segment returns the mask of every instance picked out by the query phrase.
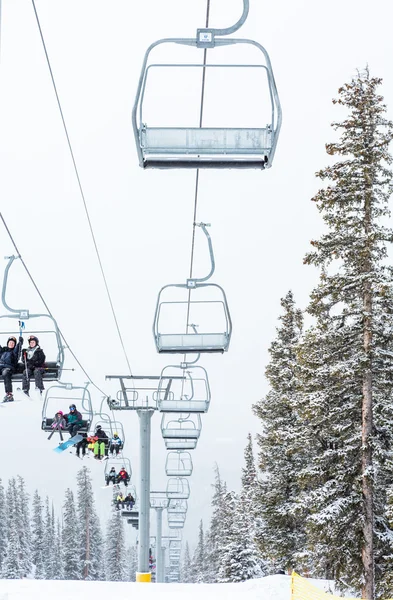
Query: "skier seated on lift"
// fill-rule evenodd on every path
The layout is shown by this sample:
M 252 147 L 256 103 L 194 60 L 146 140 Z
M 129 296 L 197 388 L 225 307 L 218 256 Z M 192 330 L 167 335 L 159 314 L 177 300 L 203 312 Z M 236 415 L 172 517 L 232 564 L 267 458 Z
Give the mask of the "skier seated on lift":
M 127 487 L 130 477 L 124 467 L 122 467 L 117 477 L 118 483 L 119 483 L 123 482 L 126 487 Z
M 109 439 L 105 431 L 103 430 L 101 424 L 96 426 L 95 434 L 96 440 L 93 447 L 94 453 L 94 458 L 99 459 L 104 457 L 108 457 L 108 449 Z
M 23 338 L 20 336 L 18 344 L 14 336 L 10 336 L 7 341 L 7 345 L 4 347 L 0 347 L 0 374 L 4 381 L 5 390 L 6 394 L 4 398 L 3 402 L 10 402 L 14 401 L 12 383 L 12 376 L 15 371 L 16 370 L 20 353 L 23 342 Z
M 69 432 L 71 437 L 74 437 L 78 432 L 78 430 L 83 426 L 82 420 L 82 416 L 80 412 L 76 410 L 76 405 L 72 404 L 69 408 L 70 412 L 66 417 L 67 421 L 67 428 Z
M 22 377 L 22 391 L 29 397 L 30 379 L 34 375 L 35 385 L 38 390 L 39 390 L 41 395 L 44 389 L 43 382 L 43 378 L 44 366 L 46 358 L 44 352 L 40 347 L 38 338 L 32 334 L 28 339 L 29 348 L 22 351 L 23 364 L 25 368 Z
M 126 509 L 131 511 L 135 503 L 135 499 L 130 492 L 129 492 L 125 498 Z
M 83 439 L 76 444 L 76 456 L 83 459 L 85 457 L 86 453 L 86 449 L 88 445 L 88 440 L 87 433 L 81 433 Z M 79 455 L 82 450 L 82 456 Z
M 120 491 L 116 498 L 116 509 L 119 510 L 120 510 L 120 503 L 123 509 L 124 509 L 125 498 L 123 494 Z
M 109 483 L 112 482 L 114 486 L 117 482 L 118 478 L 118 476 L 116 472 L 115 467 L 112 467 L 109 472 L 106 476 L 106 486 L 109 486 Z
M 58 411 L 55 415 L 53 422 L 51 426 L 52 429 L 63 430 L 65 429 L 67 425 L 66 420 L 62 411 Z
M 119 436 L 117 432 L 114 432 L 110 445 L 110 452 L 113 457 L 114 452 L 117 457 L 119 453 L 119 452 L 123 447 L 123 443 Z

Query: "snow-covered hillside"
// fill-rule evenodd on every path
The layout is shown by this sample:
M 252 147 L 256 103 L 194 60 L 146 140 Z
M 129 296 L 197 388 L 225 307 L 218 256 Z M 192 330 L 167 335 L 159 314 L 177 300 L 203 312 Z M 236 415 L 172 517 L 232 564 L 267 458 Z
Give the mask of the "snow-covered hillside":
M 111 582 L 60 581 L 18 580 L 0 580 L 0 600 L 36 600 L 53 596 L 58 600 L 83 600 L 97 595 L 116 598 L 136 598 L 140 600 L 198 600 L 202 597 L 207 600 L 290 600 L 290 587 L 291 577 L 283 575 L 275 575 L 260 579 L 248 581 L 244 583 L 232 584 L 146 584 Z

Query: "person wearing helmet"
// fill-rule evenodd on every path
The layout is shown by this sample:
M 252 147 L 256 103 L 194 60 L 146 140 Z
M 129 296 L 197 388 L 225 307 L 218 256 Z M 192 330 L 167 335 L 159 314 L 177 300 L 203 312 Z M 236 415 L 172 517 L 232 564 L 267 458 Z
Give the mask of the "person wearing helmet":
M 13 400 L 12 376 L 17 367 L 23 341 L 23 337 L 19 337 L 19 343 L 14 336 L 10 336 L 7 341 L 7 345 L 4 347 L 0 347 L 0 374 L 4 381 L 5 390 L 6 394 L 4 398 L 3 402 L 12 402 Z
M 52 429 L 63 430 L 65 429 L 67 424 L 62 411 L 58 411 L 55 415 L 52 425 L 51 424 Z
M 34 376 L 35 384 L 36 388 L 39 390 L 41 395 L 44 388 L 42 378 L 43 380 L 44 366 L 46 358 L 44 352 L 40 347 L 38 338 L 32 334 L 28 339 L 28 349 L 23 349 L 22 354 L 24 369 L 22 379 L 22 391 L 29 397 L 30 382 L 30 378 Z
M 123 482 L 125 486 L 126 487 L 127 487 L 130 477 L 125 468 L 123 467 L 122 467 L 119 472 L 117 479 L 118 481 L 116 482 L 120 483 Z
M 113 436 L 111 439 L 110 447 L 109 449 L 112 456 L 113 456 L 114 452 L 117 457 L 119 453 L 119 452 L 123 447 L 123 443 L 121 439 L 119 437 L 117 432 L 114 432 Z
M 82 427 L 83 423 L 82 415 L 76 408 L 76 404 L 71 404 L 69 408 L 70 412 L 67 414 L 66 418 L 68 427 L 67 427 L 71 437 L 75 436 L 78 432 L 78 430 Z
M 97 425 L 95 431 L 95 435 L 97 439 L 95 443 L 93 448 L 94 454 L 94 458 L 99 460 L 102 458 L 108 458 L 108 451 L 109 439 L 105 431 L 103 430 L 101 425 Z
M 117 483 L 118 475 L 117 475 L 115 467 L 111 467 L 110 471 L 107 474 L 105 478 L 106 480 L 106 486 L 109 486 L 109 483 L 112 482 L 114 486 Z

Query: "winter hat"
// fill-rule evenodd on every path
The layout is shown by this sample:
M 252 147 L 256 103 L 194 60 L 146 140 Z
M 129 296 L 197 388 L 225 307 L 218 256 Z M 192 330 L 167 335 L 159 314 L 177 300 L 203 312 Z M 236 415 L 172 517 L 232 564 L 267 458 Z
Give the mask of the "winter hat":
M 15 337 L 14 336 L 10 336 L 7 341 L 7 347 L 8 345 L 8 344 L 11 340 L 12 342 L 13 340 L 16 345 L 17 341 Z
M 37 345 L 39 344 L 39 340 L 36 336 L 32 335 L 28 337 L 28 343 L 32 342 L 30 341 L 35 341 Z

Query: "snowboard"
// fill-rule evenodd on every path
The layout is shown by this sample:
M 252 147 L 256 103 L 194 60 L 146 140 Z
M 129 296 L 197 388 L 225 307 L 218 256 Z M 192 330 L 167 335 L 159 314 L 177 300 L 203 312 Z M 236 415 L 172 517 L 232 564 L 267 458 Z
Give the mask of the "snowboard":
M 77 434 L 66 441 L 58 445 L 57 447 L 53 449 L 55 452 L 60 453 L 67 449 L 69 447 L 77 443 L 83 439 L 83 437 L 79 434 Z

